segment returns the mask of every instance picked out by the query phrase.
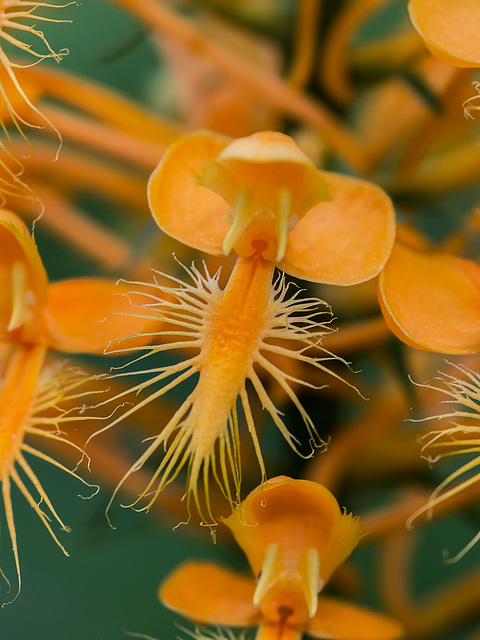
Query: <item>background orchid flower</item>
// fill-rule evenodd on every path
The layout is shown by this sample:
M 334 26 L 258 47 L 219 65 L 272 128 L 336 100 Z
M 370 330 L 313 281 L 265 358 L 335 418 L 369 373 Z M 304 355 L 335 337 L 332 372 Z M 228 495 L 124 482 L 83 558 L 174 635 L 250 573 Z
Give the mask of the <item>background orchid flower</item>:
M 333 572 L 351 554 L 361 535 L 359 520 L 341 511 L 333 495 L 324 487 L 315 483 L 281 476 L 268 481 L 251 493 L 224 522 L 231 530 L 248 559 L 256 581 L 210 563 L 188 562 L 175 571 L 161 586 L 159 596 L 164 604 L 199 624 L 242 626 L 260 626 L 256 637 L 265 640 L 276 638 L 297 640 L 305 633 L 317 638 L 333 638 L 348 640 L 391 640 L 403 636 L 401 627 L 389 618 L 340 600 L 322 595 L 321 591 Z
M 52 528 L 49 517 L 40 506 L 42 501 L 63 530 L 68 530 L 59 516 L 26 457 L 33 456 L 48 462 L 84 482 L 78 474 L 27 442 L 26 437 L 39 436 L 74 446 L 65 438 L 60 428 L 67 423 L 89 419 L 80 412 L 74 412 L 74 407 L 85 404 L 87 395 L 92 392 L 93 377 L 74 369 L 65 369 L 46 361 L 48 349 L 70 352 L 101 353 L 111 339 L 126 333 L 127 326 L 134 331 L 145 326 L 145 321 L 117 313 L 131 307 L 129 299 L 119 294 L 114 282 L 97 279 L 68 280 L 50 285 L 34 241 L 23 222 L 12 212 L 0 209 L 0 290 L 3 294 L 0 298 L 0 478 L 7 523 L 12 545 L 18 579 L 18 595 L 21 585 L 19 556 L 11 497 L 11 485 L 15 484 L 39 517 L 59 547 L 66 553 Z
M 480 349 L 480 267 L 472 261 L 445 254 L 419 249 L 403 242 L 397 241 L 390 257 L 379 278 L 379 298 L 383 313 L 388 325 L 395 335 L 408 345 L 421 349 L 443 353 L 458 354 L 478 353 Z
M 140 357 L 161 351 L 194 348 L 199 354 L 173 365 L 128 373 L 151 378 L 132 387 L 137 392 L 159 382 L 163 385 L 102 430 L 108 428 L 197 373 L 198 384 L 121 482 L 142 466 L 160 446 L 167 446 L 166 455 L 139 499 L 147 498 L 147 510 L 161 491 L 188 464 L 187 496 L 192 495 L 201 515 L 198 482 L 203 481 L 208 519 L 215 522 L 210 506 L 208 488 L 210 468 L 224 495 L 232 502 L 239 500 L 241 466 L 238 439 L 237 397 L 240 401 L 264 479 L 266 474 L 245 382 L 250 380 L 262 404 L 292 448 L 299 450 L 299 442 L 290 432 L 256 371 L 257 365 L 278 382 L 299 411 L 313 446 L 324 446 L 292 385 L 314 386 L 283 371 L 270 358 L 279 355 L 325 371 L 324 361 L 335 357 L 321 349 L 321 337 L 330 330 L 321 321 L 325 302 L 311 298 L 288 297 L 283 277 L 271 284 L 276 264 L 289 273 L 314 281 L 348 285 L 374 277 L 385 263 L 393 243 L 395 225 L 393 208 L 386 194 L 376 186 L 355 178 L 319 172 L 288 135 L 268 131 L 235 140 L 207 131 L 187 135 L 171 146 L 149 182 L 149 201 L 156 223 L 168 234 L 197 249 L 219 256 L 233 251 L 239 256 L 226 289 L 219 289 L 218 275 L 202 274 L 193 267 L 187 270 L 194 285 L 170 277 L 176 286 L 153 285 L 144 305 L 173 327 L 167 332 L 158 334 L 162 344 Z
M 480 67 L 480 44 L 478 36 L 480 25 L 480 7 L 476 0 L 456 0 L 452 2 L 448 0 L 409 0 L 408 8 L 412 22 L 428 48 L 436 57 L 449 64 L 460 67 Z

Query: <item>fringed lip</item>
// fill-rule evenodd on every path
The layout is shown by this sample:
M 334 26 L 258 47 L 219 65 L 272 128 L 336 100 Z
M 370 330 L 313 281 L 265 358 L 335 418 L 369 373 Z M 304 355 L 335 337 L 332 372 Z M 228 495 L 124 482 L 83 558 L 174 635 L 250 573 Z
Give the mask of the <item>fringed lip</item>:
M 141 398 L 97 433 L 105 431 L 189 379 L 197 378 L 196 386 L 118 485 L 114 495 L 131 474 L 142 467 L 157 450 L 165 446 L 165 455 L 144 491 L 131 506 L 148 510 L 164 488 L 177 477 L 183 467 L 188 470 L 187 489 L 187 509 L 190 514 L 190 498 L 206 523 L 214 524 L 218 521 L 210 502 L 209 486 L 210 474 L 232 507 L 239 501 L 241 469 L 239 438 L 240 414 L 237 408 L 238 397 L 260 467 L 262 480 L 267 476 L 246 384 L 249 379 L 262 405 L 291 447 L 302 455 L 309 457 L 316 448 L 325 448 L 326 444 L 319 436 L 312 421 L 298 398 L 295 387 L 301 385 L 313 389 L 317 387 L 289 368 L 284 372 L 281 362 L 290 361 L 299 371 L 304 368 L 329 373 L 328 362 L 336 357 L 321 347 L 322 337 L 333 330 L 327 325 L 331 318 L 330 308 L 323 301 L 313 298 L 302 299 L 300 290 L 289 296 L 290 289 L 282 276 L 272 285 L 274 265 L 258 255 L 238 260 L 225 290 L 218 286 L 219 275 L 201 274 L 195 267 L 185 268 L 193 283 L 170 277 L 173 286 L 153 283 L 145 291 L 144 303 L 139 305 L 138 315 L 157 315 L 159 331 L 148 334 L 154 345 L 115 349 L 115 353 L 137 352 L 138 356 L 113 376 L 142 376 L 146 378 L 107 402 L 125 402 L 130 392 L 136 394 L 153 389 L 150 394 Z M 290 433 L 263 380 L 264 375 L 277 383 L 297 409 L 305 425 L 312 450 L 306 453 L 300 442 Z M 144 363 L 149 356 L 170 351 L 175 353 L 186 349 L 190 355 L 177 363 L 149 369 Z M 199 492 L 200 483 L 204 490 L 204 503 Z M 132 295 L 137 296 L 136 284 L 132 284 Z M 157 274 L 162 283 L 169 276 Z

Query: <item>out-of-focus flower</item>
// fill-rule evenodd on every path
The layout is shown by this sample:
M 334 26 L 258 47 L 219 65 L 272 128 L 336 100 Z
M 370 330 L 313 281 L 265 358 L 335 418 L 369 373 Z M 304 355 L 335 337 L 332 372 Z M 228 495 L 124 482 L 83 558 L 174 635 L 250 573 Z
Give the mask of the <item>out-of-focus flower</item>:
M 480 67 L 480 44 L 478 36 L 480 25 L 480 4 L 475 0 L 415 0 L 410 0 L 408 6 L 409 11 L 412 22 L 428 48 L 436 57 L 449 64 L 459 67 Z
M 257 581 L 210 563 L 188 562 L 175 571 L 161 586 L 159 596 L 163 603 L 193 621 L 202 624 L 240 626 L 259 626 L 258 638 L 301 638 L 304 633 L 319 638 L 335 638 L 349 640 L 391 640 L 402 637 L 402 629 L 396 622 L 385 616 L 320 593 L 333 572 L 351 554 L 361 535 L 359 520 L 341 511 L 334 497 L 324 486 L 308 481 L 291 479 L 283 476 L 270 480 L 252 492 L 224 522 L 231 530 L 248 559 Z
M 478 353 L 480 349 L 480 267 L 472 261 L 412 246 L 401 241 L 397 241 L 390 257 L 379 278 L 379 298 L 386 321 L 393 333 L 408 345 L 421 349 L 443 353 L 458 354 Z
M 34 103 L 18 77 L 18 70 L 31 67 L 48 58 L 52 58 L 59 63 L 68 50 L 55 51 L 50 45 L 42 30 L 36 29 L 37 23 L 54 23 L 69 22 L 69 20 L 53 18 L 48 15 L 49 9 L 61 9 L 75 4 L 75 2 L 68 2 L 64 4 L 57 4 L 19 0 L 1 0 L 0 9 L 0 122 L 6 140 L 0 140 L 0 149 L 4 155 L 0 160 L 0 167 L 4 175 L 0 176 L 0 192 L 3 198 L 8 194 L 21 195 L 32 195 L 32 191 L 23 181 L 20 176 L 23 170 L 23 165 L 18 152 L 12 145 L 11 133 L 6 128 L 9 124 L 24 140 L 28 140 L 26 129 L 46 125 L 50 126 L 61 142 L 61 135 L 49 118 L 42 113 Z M 27 55 L 31 58 L 26 62 L 16 59 L 10 59 L 9 53 L 12 49 Z M 35 124 L 37 119 L 41 121 L 40 125 Z M 41 10 L 46 10 L 46 14 L 42 14 Z

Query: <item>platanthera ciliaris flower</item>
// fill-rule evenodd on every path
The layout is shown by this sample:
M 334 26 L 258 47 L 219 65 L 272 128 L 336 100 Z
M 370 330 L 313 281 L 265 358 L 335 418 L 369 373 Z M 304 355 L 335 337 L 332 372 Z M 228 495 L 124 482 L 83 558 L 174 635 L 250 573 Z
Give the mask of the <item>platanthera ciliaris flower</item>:
M 228 526 L 247 557 L 256 580 L 207 562 L 187 562 L 168 577 L 159 590 L 159 597 L 164 604 L 194 622 L 207 625 L 258 626 L 257 640 L 299 640 L 304 633 L 317 638 L 345 640 L 393 640 L 403 636 L 401 626 L 388 617 L 322 594 L 322 590 L 334 571 L 353 551 L 361 535 L 360 524 L 356 518 L 341 511 L 335 498 L 324 486 L 304 480 L 293 480 L 284 476 L 271 479 L 255 490 L 223 522 Z
M 470 354 L 480 352 L 480 267 L 473 261 L 434 251 L 426 247 L 418 247 L 403 239 L 396 242 L 390 257 L 380 275 L 378 282 L 380 302 L 385 319 L 393 333 L 408 345 L 424 350 L 452 354 Z
M 279 358 L 288 359 L 309 369 L 326 371 L 325 361 L 334 357 L 320 347 L 323 335 L 330 330 L 321 320 L 329 311 L 325 303 L 315 298 L 301 299 L 298 292 L 290 297 L 283 276 L 274 279 L 275 267 L 309 281 L 349 285 L 374 277 L 384 265 L 393 244 L 395 226 L 392 205 L 382 190 L 370 183 L 351 177 L 319 172 L 289 136 L 269 131 L 232 141 L 218 134 L 205 131 L 191 134 L 173 144 L 149 181 L 149 200 L 154 219 L 163 231 L 188 245 L 216 256 L 234 253 L 239 257 L 225 289 L 219 288 L 218 275 L 203 274 L 193 266 L 187 272 L 193 283 L 170 278 L 174 285 L 152 284 L 142 307 L 150 313 L 155 310 L 159 320 L 158 345 L 149 347 L 134 363 L 154 353 L 184 349 L 194 350 L 194 354 L 176 364 L 129 372 L 150 377 L 132 387 L 135 393 L 156 384 L 152 392 L 106 428 L 195 375 L 198 379 L 195 388 L 125 476 L 119 486 L 160 448 L 165 447 L 164 458 L 135 504 L 145 498 L 147 510 L 165 486 L 174 479 L 185 465 L 188 469 L 187 503 L 192 496 L 202 518 L 215 522 L 210 503 L 208 485 L 210 472 L 231 504 L 239 501 L 241 470 L 239 444 L 238 397 L 255 449 L 264 481 L 266 474 L 246 385 L 249 380 L 262 405 L 292 448 L 299 446 L 268 393 L 260 372 L 275 380 L 298 409 L 314 448 L 324 445 L 297 396 L 293 385 L 315 386 L 303 377 L 299 378 L 283 370 Z M 202 480 L 205 494 L 206 516 L 200 503 L 199 484 Z
M 66 553 L 50 524 L 53 518 L 63 530 L 68 530 L 46 493 L 29 461 L 36 458 L 46 461 L 84 482 L 79 476 L 36 446 L 44 438 L 70 445 L 62 430 L 68 423 L 89 419 L 81 410 L 89 393 L 96 392 L 93 378 L 74 368 L 67 368 L 48 360 L 48 350 L 53 349 L 68 352 L 101 353 L 111 339 L 129 330 L 145 329 L 145 322 L 112 312 L 126 310 L 126 298 L 114 295 L 117 290 L 114 282 L 92 279 L 68 280 L 53 284 L 49 283 L 34 241 L 22 221 L 13 213 L 1 208 L 0 213 L 0 363 L 0 479 L 3 502 L 18 578 L 18 595 L 21 585 L 19 556 L 10 487 L 16 485 L 45 526 L 59 547 Z

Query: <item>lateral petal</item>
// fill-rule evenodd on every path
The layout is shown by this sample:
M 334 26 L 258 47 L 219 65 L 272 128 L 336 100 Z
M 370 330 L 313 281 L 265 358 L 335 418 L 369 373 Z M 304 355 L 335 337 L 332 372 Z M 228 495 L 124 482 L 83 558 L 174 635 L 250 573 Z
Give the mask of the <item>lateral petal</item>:
M 421 349 L 443 353 L 458 354 L 480 353 L 480 267 L 470 261 L 443 255 L 426 255 L 404 245 L 397 243 L 379 279 L 379 300 L 387 323 L 395 335 L 408 345 Z
M 253 579 L 244 577 L 224 568 L 208 563 L 192 561 L 185 564 L 175 571 L 164 581 L 159 590 L 159 599 L 168 607 L 199 624 L 227 625 L 232 626 L 247 626 L 260 624 L 260 615 L 253 603 L 255 584 Z
M 315 615 L 308 624 L 305 630 L 307 634 L 321 639 L 342 640 L 394 640 L 403 636 L 404 632 L 400 624 L 387 616 L 332 598 L 320 596 L 318 600 L 318 607 Z
M 325 177 L 329 184 L 333 200 L 320 203 L 311 209 L 289 234 L 284 260 L 279 266 L 291 275 L 315 282 L 339 285 L 351 285 L 371 279 L 378 274 L 387 260 L 393 246 L 395 231 L 395 215 L 391 200 L 381 188 L 367 181 L 334 173 L 325 172 Z
M 113 281 L 101 279 L 87 278 L 83 279 L 71 279 L 50 284 L 48 302 L 45 312 L 47 333 L 50 346 L 60 351 L 77 352 L 102 353 L 112 340 L 135 335 L 135 338 L 128 338 L 128 347 L 149 343 L 151 336 L 136 335 L 144 333 L 154 326 L 158 327 L 158 321 L 153 313 L 136 307 L 131 304 L 136 294 L 129 295 L 135 288 L 132 284 L 124 283 L 117 284 Z

